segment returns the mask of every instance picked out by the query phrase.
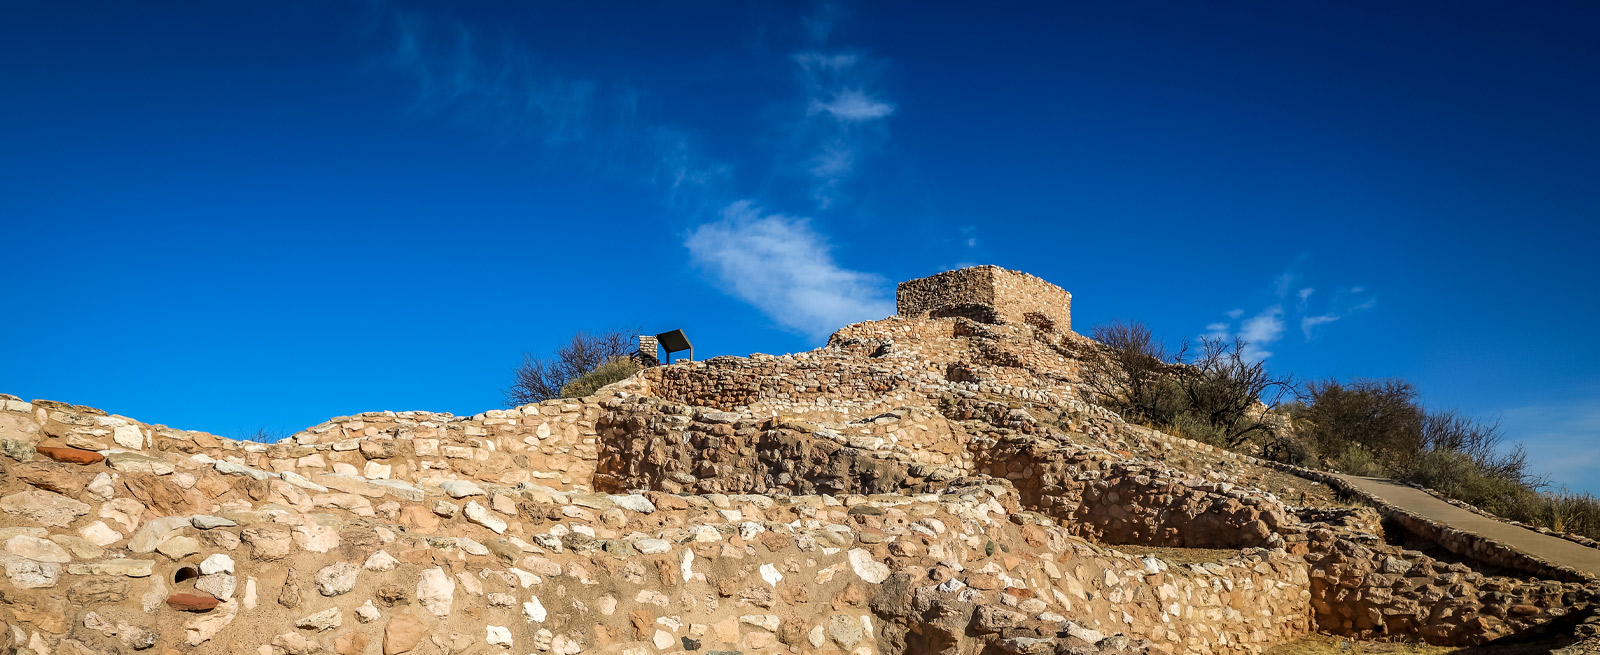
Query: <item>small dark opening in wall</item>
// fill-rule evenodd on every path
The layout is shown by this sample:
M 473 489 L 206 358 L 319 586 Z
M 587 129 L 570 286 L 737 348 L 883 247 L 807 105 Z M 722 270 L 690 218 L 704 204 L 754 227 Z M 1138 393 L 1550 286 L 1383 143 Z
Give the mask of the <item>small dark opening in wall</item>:
M 174 584 L 181 583 L 187 580 L 198 578 L 200 574 L 197 568 L 192 566 L 183 566 L 176 570 L 173 579 Z

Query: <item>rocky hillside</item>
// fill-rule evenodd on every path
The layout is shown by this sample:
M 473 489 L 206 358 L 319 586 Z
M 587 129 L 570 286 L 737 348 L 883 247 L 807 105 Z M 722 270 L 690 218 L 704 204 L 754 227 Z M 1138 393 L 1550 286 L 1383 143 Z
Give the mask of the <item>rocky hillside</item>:
M 1543 633 L 1578 634 L 1600 587 L 1587 579 L 1542 577 L 1386 535 L 1373 509 L 1341 506 L 1328 486 L 1260 462 L 1133 426 L 1079 396 L 1075 377 L 1095 345 L 1067 329 L 1064 311 L 1044 321 L 1013 311 L 973 311 L 970 299 L 956 298 L 963 311 L 942 315 L 937 307 L 843 328 L 819 351 L 721 359 L 650 368 L 593 396 L 462 416 L 424 412 L 376 412 L 336 418 L 272 444 L 235 441 L 58 402 L 0 396 L 0 622 L 0 653 L 255 653 L 259 655 L 533 653 L 1256 653 L 1314 632 L 1462 645 Z

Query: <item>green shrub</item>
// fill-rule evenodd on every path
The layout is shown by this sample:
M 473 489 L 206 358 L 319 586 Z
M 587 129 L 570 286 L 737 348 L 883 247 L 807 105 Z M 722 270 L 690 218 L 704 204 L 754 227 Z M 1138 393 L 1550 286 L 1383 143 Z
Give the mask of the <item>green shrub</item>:
M 1574 492 L 1564 489 L 1558 491 L 1540 495 L 1544 502 L 1535 520 L 1526 520 L 1528 522 L 1558 531 L 1581 534 L 1593 538 L 1600 538 L 1600 499 L 1591 494 Z
M 1214 426 L 1196 413 L 1185 411 L 1174 417 L 1168 427 L 1169 431 L 1177 435 L 1214 446 L 1224 447 L 1228 445 L 1227 435 L 1225 431 Z
M 1370 452 L 1358 445 L 1350 445 L 1343 450 L 1333 463 L 1334 467 L 1338 470 L 1351 475 L 1381 477 L 1387 475 L 1383 468 L 1378 464 Z
M 591 395 L 606 385 L 621 381 L 636 373 L 641 368 L 630 358 L 618 358 L 603 364 L 571 381 L 560 389 L 560 398 L 577 398 Z
M 1402 477 L 1407 480 L 1435 490 L 1448 496 L 1510 518 L 1529 514 L 1529 504 L 1536 501 L 1537 494 L 1520 482 L 1489 474 L 1468 454 L 1455 450 L 1435 449 L 1421 452 L 1414 459 L 1410 468 Z

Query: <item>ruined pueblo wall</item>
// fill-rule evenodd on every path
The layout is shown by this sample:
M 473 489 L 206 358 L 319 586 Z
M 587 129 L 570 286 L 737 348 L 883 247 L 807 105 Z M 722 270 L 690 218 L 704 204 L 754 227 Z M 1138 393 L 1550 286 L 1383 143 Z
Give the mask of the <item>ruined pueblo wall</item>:
M 1070 306 L 1072 294 L 1059 287 L 1035 276 L 994 266 L 979 266 L 950 271 L 901 283 L 897 289 L 897 311 L 903 317 L 941 317 L 960 316 L 987 323 L 1029 323 L 1046 329 L 1066 332 L 1071 330 Z
M 420 496 L 414 485 L 460 479 L 501 484 L 535 483 L 560 490 L 589 491 L 597 453 L 595 426 L 601 408 L 574 400 L 555 400 L 465 417 L 422 411 L 374 412 L 338 417 L 274 443 L 251 442 L 142 422 L 92 408 L 51 401 L 26 402 L 0 397 L 0 435 L 7 437 L 7 448 L 28 451 L 46 441 L 73 448 L 105 453 L 114 469 L 124 471 L 169 471 L 197 458 L 221 462 L 224 467 L 244 467 L 272 474 L 285 474 L 372 498 Z

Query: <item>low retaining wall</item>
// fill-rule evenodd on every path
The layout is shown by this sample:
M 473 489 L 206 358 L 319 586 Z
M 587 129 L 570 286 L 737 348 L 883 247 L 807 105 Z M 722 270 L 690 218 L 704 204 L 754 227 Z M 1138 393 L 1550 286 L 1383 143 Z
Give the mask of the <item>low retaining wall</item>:
M 1445 525 L 1389 503 L 1381 498 L 1352 485 L 1337 476 L 1323 472 L 1262 460 L 1262 464 L 1271 466 L 1302 477 L 1320 482 L 1374 506 L 1387 518 L 1392 520 L 1411 533 L 1435 543 L 1455 554 L 1497 567 L 1529 573 L 1540 577 L 1569 582 L 1594 582 L 1596 577 L 1569 567 L 1555 564 L 1537 556 L 1526 553 L 1495 540 Z

